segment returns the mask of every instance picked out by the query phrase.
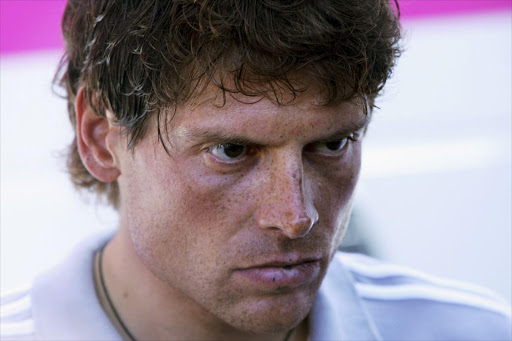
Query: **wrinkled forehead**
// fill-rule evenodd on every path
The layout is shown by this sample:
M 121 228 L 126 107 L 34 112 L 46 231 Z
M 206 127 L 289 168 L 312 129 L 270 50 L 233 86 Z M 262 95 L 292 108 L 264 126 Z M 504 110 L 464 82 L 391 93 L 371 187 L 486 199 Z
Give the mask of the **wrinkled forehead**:
M 331 139 L 336 139 L 365 128 L 370 118 L 363 109 L 364 101 L 360 100 L 353 100 L 334 105 L 327 106 L 322 104 L 323 96 L 322 92 L 312 87 L 295 95 L 289 93 L 282 96 L 288 96 L 285 103 L 280 103 L 266 96 L 254 97 L 248 96 L 238 93 L 225 93 L 217 87 L 213 86 L 185 104 L 178 107 L 172 121 L 169 126 L 169 135 L 171 139 L 195 141 L 235 141 L 259 145 L 282 145 L 290 142 L 307 143 L 318 140 Z
M 351 87 L 338 87 L 338 92 L 346 94 L 338 97 L 344 99 L 337 101 L 331 99 L 332 89 L 327 85 L 321 83 L 315 79 L 301 73 L 291 73 L 276 79 L 265 79 L 255 76 L 246 76 L 240 81 L 239 75 L 229 74 L 217 74 L 212 77 L 205 77 L 198 82 L 189 98 L 182 104 L 191 108 L 203 105 L 210 104 L 218 108 L 240 104 L 254 104 L 263 100 L 267 100 L 282 108 L 290 106 L 311 109 L 316 109 L 320 107 L 341 107 L 349 103 L 360 108 L 367 116 L 371 109 L 367 96 L 351 94 Z

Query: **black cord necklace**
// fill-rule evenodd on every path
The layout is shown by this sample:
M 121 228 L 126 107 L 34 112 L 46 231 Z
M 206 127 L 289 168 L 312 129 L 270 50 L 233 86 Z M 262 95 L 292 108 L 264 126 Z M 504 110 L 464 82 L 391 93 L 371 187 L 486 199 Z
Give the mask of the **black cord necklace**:
M 114 319 L 116 321 L 113 321 L 115 326 L 118 326 L 118 331 L 122 334 L 124 341 L 137 341 L 136 339 L 127 327 L 121 318 L 114 305 L 111 299 L 105 283 L 103 272 L 102 262 L 103 254 L 103 248 L 98 251 L 98 259 L 94 266 L 98 266 L 97 273 L 98 273 L 100 289 L 104 295 L 106 303 L 109 307 L 104 307 L 112 312 L 111 319 Z M 295 327 L 288 331 L 283 341 L 289 341 L 295 329 Z
M 288 331 L 286 335 L 284 340 L 282 341 L 289 341 L 289 340 L 295 329 L 296 328 L 292 328 L 292 329 Z
M 137 341 L 136 339 L 126 326 L 121 318 L 114 305 L 111 299 L 108 291 L 106 287 L 104 278 L 102 265 L 103 249 L 99 250 L 99 257 L 98 266 L 101 288 L 106 298 L 107 303 L 110 309 L 113 313 L 113 316 L 118 324 L 122 330 L 121 331 L 128 340 L 125 341 Z

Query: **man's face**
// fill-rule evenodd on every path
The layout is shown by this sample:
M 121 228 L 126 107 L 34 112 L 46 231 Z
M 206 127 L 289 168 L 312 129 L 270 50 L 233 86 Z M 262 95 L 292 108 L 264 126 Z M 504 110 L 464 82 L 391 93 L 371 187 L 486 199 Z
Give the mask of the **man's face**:
M 205 314 L 236 328 L 261 333 L 281 332 L 299 323 L 309 312 L 333 254 L 339 245 L 349 219 L 353 194 L 360 167 L 362 129 L 368 121 L 360 106 L 348 102 L 336 107 L 320 107 L 321 98 L 311 89 L 287 105 L 279 106 L 266 99 L 250 104 L 254 99 L 240 96 L 236 100 L 228 96 L 224 107 L 218 92 L 209 91 L 178 109 L 169 126 L 168 156 L 158 139 L 156 127 L 150 129 L 144 139 L 132 151 L 127 151 L 120 156 L 121 225 L 127 227 L 137 254 L 147 268 L 177 293 Z

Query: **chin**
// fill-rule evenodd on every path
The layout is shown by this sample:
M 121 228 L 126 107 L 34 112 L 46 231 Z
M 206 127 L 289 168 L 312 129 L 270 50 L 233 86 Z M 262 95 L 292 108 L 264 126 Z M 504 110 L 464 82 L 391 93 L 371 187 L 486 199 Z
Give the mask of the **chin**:
M 258 335 L 268 335 L 284 333 L 296 327 L 306 318 L 310 310 L 310 308 L 299 313 L 296 311 L 292 313 L 283 312 L 282 314 L 265 313 L 261 314 L 249 314 L 243 318 L 238 317 L 228 322 L 234 328 L 245 332 L 249 332 Z
M 261 298 L 248 299 L 238 304 L 236 308 L 232 310 L 230 316 L 224 316 L 224 321 L 236 329 L 241 330 L 259 335 L 272 334 L 277 334 L 286 332 L 300 324 L 306 318 L 312 307 L 315 299 L 318 288 L 309 288 L 304 292 L 293 292 Z

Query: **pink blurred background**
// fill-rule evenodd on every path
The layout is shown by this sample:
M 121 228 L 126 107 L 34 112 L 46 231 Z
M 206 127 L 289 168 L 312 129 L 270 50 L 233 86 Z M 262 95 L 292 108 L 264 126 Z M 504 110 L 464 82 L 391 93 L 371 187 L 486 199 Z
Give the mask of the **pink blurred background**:
M 0 54 L 7 54 L 37 50 L 57 49 L 62 48 L 62 40 L 60 32 L 60 20 L 65 4 L 65 0 L 35 0 L 13 1 L 1 0 L 0 5 Z M 402 18 L 406 26 L 408 21 L 437 16 L 457 15 L 470 13 L 490 11 L 509 11 L 512 7 L 512 1 L 508 0 L 495 1 L 491 0 L 484 1 L 472 0 L 445 0 L 441 1 L 417 0 L 400 0 Z

